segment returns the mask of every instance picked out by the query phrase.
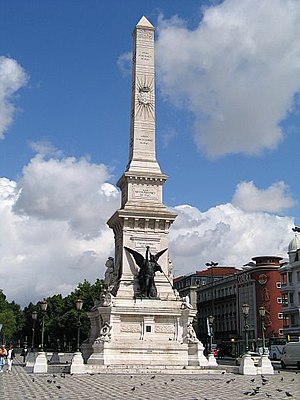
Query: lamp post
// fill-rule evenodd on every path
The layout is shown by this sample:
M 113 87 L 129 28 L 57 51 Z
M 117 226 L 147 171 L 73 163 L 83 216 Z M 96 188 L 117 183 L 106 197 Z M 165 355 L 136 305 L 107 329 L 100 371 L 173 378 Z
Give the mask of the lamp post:
M 78 312 L 77 332 L 77 352 L 80 352 L 80 329 L 81 325 L 80 318 L 80 313 L 82 309 L 83 304 L 83 300 L 79 299 L 76 302 L 76 308 Z
M 250 306 L 246 303 L 242 305 L 242 311 L 244 318 L 244 322 L 245 340 L 245 352 L 248 353 L 249 351 L 248 337 L 249 333 L 249 326 L 247 323 L 247 319 L 249 315 Z
M 209 332 L 210 336 L 209 345 L 209 353 L 212 353 L 212 344 L 213 332 L 212 328 L 214 320 L 214 316 L 210 315 L 208 318 L 209 326 Z
M 41 346 L 41 350 L 43 353 L 44 349 L 44 326 L 45 314 L 47 309 L 47 305 L 48 305 L 46 300 L 44 298 L 44 300 L 40 302 L 41 309 L 43 314 L 42 319 L 42 329 Z
M 262 306 L 263 307 L 259 307 L 259 313 L 261 318 L 262 328 L 262 338 L 263 352 L 263 356 L 265 353 L 265 321 L 266 309 Z
M 31 350 L 33 353 L 34 349 L 34 340 L 35 326 L 37 318 L 38 313 L 36 312 L 38 311 L 33 311 L 31 316 L 32 316 L 33 325 L 32 326 L 32 341 Z

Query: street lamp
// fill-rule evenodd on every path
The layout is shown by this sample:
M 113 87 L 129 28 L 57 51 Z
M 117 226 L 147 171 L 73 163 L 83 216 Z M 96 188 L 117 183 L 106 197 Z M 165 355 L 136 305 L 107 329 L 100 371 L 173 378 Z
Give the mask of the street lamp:
M 80 329 L 81 325 L 80 318 L 80 312 L 82 309 L 83 304 L 83 300 L 82 299 L 78 299 L 76 302 L 76 308 L 78 312 L 77 332 L 77 352 L 80 352 Z
M 37 311 L 33 311 L 31 316 L 32 316 L 33 325 L 32 328 L 32 341 L 31 350 L 33 353 L 34 349 L 34 340 L 35 326 L 37 318 L 37 314 L 38 315 Z
M 214 322 L 214 316 L 210 315 L 208 318 L 209 326 L 209 333 L 210 337 L 209 344 L 209 353 L 212 353 L 212 343 L 213 333 L 212 326 Z
M 44 300 L 40 302 L 40 306 L 43 314 L 42 319 L 42 331 L 41 346 L 41 350 L 43 353 L 44 349 L 44 326 L 45 314 L 47 309 L 47 305 L 48 305 L 46 300 L 44 298 Z
M 265 321 L 266 309 L 262 306 L 263 307 L 259 307 L 259 313 L 261 318 L 262 328 L 262 338 L 263 352 L 263 356 L 265 353 L 265 329 L 266 331 L 265 325 Z
M 247 323 L 247 319 L 249 315 L 250 306 L 246 303 L 242 305 L 242 311 L 244 318 L 244 322 L 245 340 L 245 350 L 247 354 L 249 351 L 248 337 L 249 333 L 249 326 Z

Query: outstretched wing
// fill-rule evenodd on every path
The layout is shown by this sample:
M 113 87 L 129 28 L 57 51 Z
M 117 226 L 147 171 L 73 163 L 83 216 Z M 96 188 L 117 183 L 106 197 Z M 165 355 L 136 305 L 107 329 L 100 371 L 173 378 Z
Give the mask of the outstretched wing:
M 124 245 L 125 250 L 132 254 L 137 265 L 141 268 L 142 268 L 144 262 L 144 258 L 143 255 L 134 250 L 129 248 L 125 246 Z
M 155 261 L 159 261 L 158 260 L 161 256 L 167 249 L 166 247 L 164 250 L 162 250 L 156 254 L 154 256 Z

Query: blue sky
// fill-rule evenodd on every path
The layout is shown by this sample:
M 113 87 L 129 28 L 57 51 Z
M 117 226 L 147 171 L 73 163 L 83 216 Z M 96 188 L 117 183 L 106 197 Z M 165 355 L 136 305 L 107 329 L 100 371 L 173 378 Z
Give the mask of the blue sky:
M 222 264 L 240 266 L 252 257 L 263 254 L 286 255 L 286 247 L 292 237 L 291 226 L 299 224 L 299 134 L 300 48 L 298 44 L 300 5 L 292 0 L 158 1 L 153 0 L 103 1 L 14 1 L 0 1 L 0 201 L 0 233 L 1 243 L 0 279 L 12 271 L 14 278 L 26 270 L 26 282 L 20 280 L 15 290 L 9 289 L 9 279 L 3 286 L 5 293 L 21 302 L 37 299 L 58 289 L 66 293 L 85 277 L 91 280 L 103 274 L 105 260 L 112 252 L 112 236 L 105 226 L 106 220 L 120 204 L 115 184 L 127 165 L 128 157 L 130 96 L 131 80 L 128 56 L 132 49 L 132 30 L 143 14 L 156 26 L 156 61 L 157 65 L 156 106 L 157 157 L 162 170 L 170 177 L 164 188 L 164 204 L 176 209 L 179 215 L 170 236 L 170 249 L 176 275 L 203 268 L 205 261 L 216 260 Z M 30 296 L 25 287 L 38 272 L 40 277 Z M 66 266 L 65 271 L 53 280 L 52 275 Z M 65 244 L 61 248 L 53 238 Z M 42 281 L 46 274 L 48 282 Z

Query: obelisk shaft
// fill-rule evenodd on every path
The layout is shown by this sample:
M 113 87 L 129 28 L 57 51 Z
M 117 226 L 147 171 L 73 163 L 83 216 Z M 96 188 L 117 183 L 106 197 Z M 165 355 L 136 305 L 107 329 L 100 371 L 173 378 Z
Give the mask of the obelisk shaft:
M 154 56 L 154 26 L 143 16 L 136 26 L 133 33 L 133 55 L 132 78 L 131 112 L 130 127 L 130 140 L 129 163 L 127 167 L 127 171 L 132 172 L 145 172 L 160 173 L 161 171 L 156 159 L 155 136 L 155 79 Z

